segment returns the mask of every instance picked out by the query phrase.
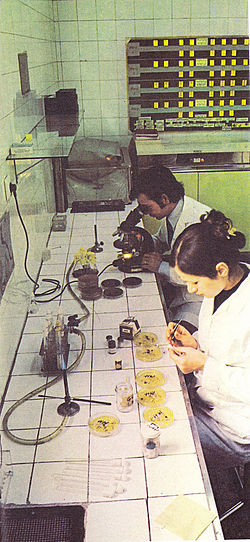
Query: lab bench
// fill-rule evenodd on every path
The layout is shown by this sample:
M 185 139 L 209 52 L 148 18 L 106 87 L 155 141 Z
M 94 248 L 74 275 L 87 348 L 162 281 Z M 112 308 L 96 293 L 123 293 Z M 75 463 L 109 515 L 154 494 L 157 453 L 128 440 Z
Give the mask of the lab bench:
M 90 399 L 94 402 L 81 402 L 79 412 L 69 418 L 65 428 L 55 437 L 42 444 L 30 445 L 13 442 L 1 431 L 3 448 L 10 451 L 12 475 L 6 504 L 23 505 L 80 504 L 85 510 L 85 542 L 154 542 L 179 539 L 155 520 L 180 494 L 216 513 L 216 507 L 183 376 L 169 357 L 167 348 L 165 307 L 161 291 L 154 274 L 146 272 L 136 273 L 143 281 L 137 288 L 124 287 L 122 282 L 126 275 L 113 266 L 106 267 L 118 256 L 114 247 L 112 234 L 134 205 L 130 205 L 123 211 L 73 214 L 67 211 L 67 229 L 63 232 L 51 232 L 48 247 L 52 257 L 42 264 L 39 281 L 47 277 L 57 278 L 64 285 L 67 271 L 80 247 L 93 247 L 95 225 L 98 232 L 99 241 L 103 241 L 103 251 L 96 254 L 99 284 L 105 279 L 117 279 L 121 281 L 122 296 L 116 299 L 99 298 L 93 301 L 81 300 L 89 310 L 89 316 L 78 325 L 86 340 L 86 349 L 78 365 L 68 372 L 68 386 L 72 398 Z M 74 314 L 81 316 L 82 308 L 66 287 L 61 297 L 49 303 L 41 303 L 37 312 L 28 315 L 11 375 L 2 415 L 13 405 L 15 401 L 52 378 L 41 375 L 41 360 L 39 353 L 46 314 L 49 309 L 55 316 L 60 306 L 65 319 Z M 158 370 L 163 376 L 164 382 L 161 386 L 167 396 L 165 404 L 173 413 L 173 424 L 161 429 L 159 457 L 145 458 L 142 448 L 141 428 L 146 407 L 135 400 L 140 387 L 136 379 L 138 372 L 150 369 Z M 38 439 L 54 432 L 63 420 L 56 410 L 63 401 L 64 388 L 62 378 L 45 393 L 58 398 L 32 397 L 20 406 L 9 419 L 9 429 L 22 439 Z M 130 340 L 122 340 L 115 354 L 109 353 L 106 338 L 109 334 L 117 341 L 120 323 L 132 315 L 138 320 L 142 331 L 156 334 L 161 356 L 157 361 L 139 361 L 135 344 Z M 119 430 L 111 436 L 99 437 L 90 430 L 89 418 L 103 414 L 119 418 Z M 122 412 L 117 409 L 115 395 L 116 384 L 127 379 L 132 385 L 135 401 L 130 412 Z M 199 540 L 223 539 L 220 523 L 217 515 L 215 519 L 200 536 Z M 70 348 L 68 366 L 72 364 L 79 354 L 80 342 L 78 334 L 71 334 L 69 338 Z M 122 361 L 122 370 L 114 368 L 117 355 Z M 107 402 L 112 405 L 97 404 L 93 401 Z M 77 284 L 71 285 L 77 295 Z

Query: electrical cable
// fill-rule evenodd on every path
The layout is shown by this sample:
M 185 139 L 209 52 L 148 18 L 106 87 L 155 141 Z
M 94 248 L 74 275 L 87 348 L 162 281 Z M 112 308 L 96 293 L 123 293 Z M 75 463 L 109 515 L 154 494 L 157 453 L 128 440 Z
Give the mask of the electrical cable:
M 30 392 L 14 403 L 8 410 L 5 414 L 3 420 L 3 429 L 7 436 L 13 441 L 20 444 L 25 445 L 37 445 L 42 444 L 48 442 L 54 438 L 62 431 L 66 424 L 68 419 L 68 416 L 63 417 L 61 424 L 51 433 L 43 437 L 36 439 L 24 439 L 13 434 L 8 427 L 8 422 L 11 415 L 17 408 L 31 398 L 43 391 L 51 387 L 60 380 L 62 379 L 62 373 L 49 382 L 37 388 Z M 73 332 L 79 335 L 81 339 L 81 347 L 80 352 L 76 359 L 70 366 L 67 370 L 67 373 L 71 371 L 76 367 L 77 367 L 83 356 L 86 348 L 86 340 L 84 335 L 81 330 L 73 328 Z
M 101 272 L 99 272 L 97 276 L 99 277 L 108 267 L 113 266 L 113 263 L 109 264 L 103 268 Z
M 35 303 L 46 303 L 52 301 L 61 296 L 64 291 L 68 286 L 71 283 L 76 283 L 79 281 L 75 280 L 74 280 L 67 282 L 64 286 L 60 292 L 53 297 L 48 300 L 49 299 L 42 300 L 38 300 L 36 299 Z
M 26 274 L 31 281 L 34 285 L 34 295 L 36 298 L 39 297 L 51 295 L 61 288 L 60 283 L 57 279 L 42 279 L 42 282 L 48 282 L 55 285 L 55 287 L 51 289 L 41 293 L 36 293 L 36 291 L 39 287 L 39 283 L 32 278 L 28 270 L 27 263 L 28 254 L 29 250 L 29 242 L 28 233 L 21 214 L 16 194 L 16 185 L 11 184 L 10 189 L 13 194 L 15 201 L 17 212 L 23 228 L 25 234 L 26 242 L 26 249 L 24 261 L 24 267 Z M 73 291 L 69 284 L 77 281 L 69 281 L 70 273 L 74 265 L 74 262 L 72 262 L 66 276 L 66 282 L 65 286 L 61 289 L 59 293 L 53 297 L 49 299 L 43 300 L 36 299 L 36 303 L 47 303 L 61 296 L 67 286 L 73 298 L 80 304 L 81 308 L 84 312 L 84 315 L 89 316 L 89 311 L 86 306 L 77 295 Z
M 26 274 L 33 284 L 37 287 L 39 287 L 39 284 L 33 279 L 29 273 L 27 266 L 27 260 L 29 249 L 29 242 L 28 233 L 20 212 L 19 206 L 16 194 L 16 189 L 13 189 L 13 187 L 12 187 L 12 191 L 15 201 L 17 212 L 24 231 L 25 236 L 26 240 L 26 249 L 24 261 L 24 267 Z
M 28 270 L 27 263 L 28 256 L 29 250 L 30 244 L 29 246 L 29 241 L 27 229 L 24 223 L 20 210 L 16 194 L 16 187 L 15 183 L 10 185 L 10 190 L 14 197 L 17 211 L 20 221 L 24 231 L 26 242 L 26 248 L 24 260 L 24 269 L 26 274 L 29 279 L 34 285 L 34 293 L 35 297 L 40 296 L 44 296 L 49 294 L 53 294 L 54 292 L 60 288 L 60 282 L 56 279 L 42 279 L 42 282 L 49 282 L 55 284 L 55 287 L 52 289 L 42 293 L 36 293 L 36 291 L 40 286 L 38 282 L 32 278 Z

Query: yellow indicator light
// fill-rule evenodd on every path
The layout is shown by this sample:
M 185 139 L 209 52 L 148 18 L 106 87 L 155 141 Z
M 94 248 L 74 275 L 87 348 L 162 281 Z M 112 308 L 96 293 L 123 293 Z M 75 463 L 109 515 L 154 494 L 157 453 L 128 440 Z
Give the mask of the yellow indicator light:
M 242 86 L 247 86 L 247 80 L 242 80 Z
M 153 40 L 153 46 L 158 46 L 158 40 Z
M 234 90 L 230 90 L 230 96 L 235 96 L 235 91 Z
M 220 100 L 219 103 L 220 106 L 224 106 L 224 100 Z
M 222 50 L 221 52 L 221 56 L 226 56 L 226 50 Z
M 210 60 L 209 64 L 210 62 L 210 66 L 214 66 L 215 63 L 213 59 L 211 60 Z
M 179 91 L 181 92 L 178 92 L 178 97 L 183 97 L 183 91 Z
M 179 77 L 183 77 L 183 72 L 179 72 Z
M 236 65 L 236 59 L 232 59 L 231 62 L 232 65 Z
M 179 52 L 179 56 L 182 57 L 184 56 L 184 51 L 180 50 Z
M 223 45 L 226 45 L 226 39 L 223 38 L 221 41 L 222 46 Z
M 195 44 L 195 40 L 194 39 L 190 39 L 189 42 L 190 45 L 194 45 Z
M 180 88 L 183 87 L 183 81 L 179 81 L 179 86 Z
M 209 82 L 209 86 L 214 86 L 214 81 L 210 80 Z
M 214 50 L 210 50 L 210 56 L 215 56 L 215 51 Z
M 168 81 L 164 81 L 164 88 L 169 88 L 169 82 Z
M 189 97 L 193 97 L 194 96 L 194 92 L 192 91 L 189 92 Z
M 243 59 L 243 65 L 248 65 L 248 59 Z
M 229 116 L 234 116 L 234 111 L 233 110 L 229 110 Z
M 189 87 L 193 87 L 194 85 L 194 81 L 189 81 Z
M 230 98 L 229 105 L 234 105 L 234 101 L 235 100 L 231 99 Z
M 247 38 L 245 39 L 244 40 L 244 44 L 247 45 L 249 44 L 249 39 Z
M 159 107 L 159 103 L 158 102 L 154 102 L 154 108 L 158 108 Z
M 210 107 L 214 105 L 214 101 L 213 100 L 209 100 L 209 105 Z
M 214 91 L 209 91 L 209 97 L 213 97 L 214 95 Z
M 193 112 L 191 110 L 189 113 L 189 117 L 193 117 Z
M 225 86 L 225 80 L 221 80 L 220 82 L 220 86 Z
M 168 67 L 169 65 L 169 61 L 168 60 L 164 60 L 164 67 Z
M 208 111 L 208 115 L 209 117 L 213 117 L 213 111 Z
M 193 101 L 189 101 L 189 107 L 193 107 L 194 106 L 194 102 Z
M 153 67 L 158 67 L 159 66 L 159 62 L 158 61 L 154 61 L 153 63 Z
M 159 82 L 154 82 L 154 88 L 159 88 Z
M 166 39 L 164 39 L 164 43 L 163 41 L 164 46 L 168 46 L 168 40 Z
M 231 70 L 231 76 L 235 76 L 236 75 L 236 71 L 235 70 Z
M 223 69 L 220 73 L 221 76 L 224 77 L 225 77 L 225 72 Z
M 222 110 L 220 111 L 219 112 L 219 116 L 222 116 L 220 117 L 224 116 L 224 111 Z
M 189 76 L 192 77 L 194 76 L 194 72 L 193 71 L 189 71 Z
M 194 60 L 190 60 L 189 62 L 189 66 L 194 66 Z
M 178 103 L 178 107 L 183 107 L 183 101 L 179 101 Z
M 215 39 L 213 38 L 210 39 L 210 44 L 213 45 L 215 45 Z
M 132 255 L 134 254 L 130 253 L 124 253 L 122 257 L 124 258 L 122 259 L 128 259 L 132 258 Z
M 194 51 L 192 50 L 190 50 L 189 55 L 190 57 L 194 57 Z
M 179 66 L 181 67 L 185 64 L 184 63 L 181 59 L 179 62 Z
M 223 59 L 221 61 L 221 66 L 225 66 L 226 65 L 226 61 L 227 60 Z
M 178 117 L 181 118 L 183 117 L 183 112 L 178 112 Z
M 169 102 L 164 102 L 164 108 L 168 108 L 169 106 Z
M 246 99 L 242 99 L 241 104 L 242 105 L 246 105 Z
M 184 40 L 183 39 L 179 39 L 179 44 L 180 46 L 184 45 Z
M 220 96 L 225 96 L 225 91 L 220 91 Z
M 235 80 L 231 80 L 230 82 L 230 86 L 235 86 Z
M 236 56 L 237 52 L 236 50 L 232 50 L 232 56 Z
M 235 45 L 237 45 L 237 39 L 235 38 L 232 39 L 232 44 Z
M 210 77 L 213 77 L 214 75 L 214 71 L 210 71 L 209 74 Z

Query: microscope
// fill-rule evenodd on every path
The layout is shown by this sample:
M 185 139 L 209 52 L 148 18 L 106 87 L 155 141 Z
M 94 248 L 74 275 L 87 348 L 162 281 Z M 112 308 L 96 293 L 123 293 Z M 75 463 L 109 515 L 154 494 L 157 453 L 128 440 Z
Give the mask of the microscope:
M 129 213 L 127 218 L 120 225 L 114 233 L 113 236 L 118 236 L 118 239 L 113 242 L 114 247 L 120 250 L 118 259 L 113 262 L 113 265 L 121 271 L 128 273 L 139 272 L 143 271 L 141 264 L 142 258 L 145 253 L 154 252 L 154 243 L 151 234 L 143 228 L 136 226 L 140 221 L 143 214 L 138 207 Z

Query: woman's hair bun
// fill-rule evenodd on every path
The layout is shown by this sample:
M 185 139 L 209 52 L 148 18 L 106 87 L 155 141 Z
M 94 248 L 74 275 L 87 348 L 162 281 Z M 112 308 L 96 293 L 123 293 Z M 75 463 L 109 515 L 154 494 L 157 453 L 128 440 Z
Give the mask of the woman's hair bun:
M 215 238 L 220 239 L 226 241 L 226 240 L 230 241 L 231 245 L 239 249 L 244 248 L 246 241 L 245 235 L 234 228 L 231 219 L 226 217 L 222 212 L 213 209 L 209 212 L 208 212 L 200 217 L 201 222 L 205 227 L 209 228 L 211 233 Z

